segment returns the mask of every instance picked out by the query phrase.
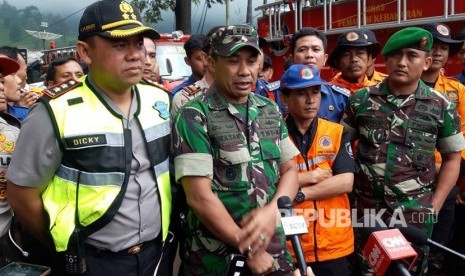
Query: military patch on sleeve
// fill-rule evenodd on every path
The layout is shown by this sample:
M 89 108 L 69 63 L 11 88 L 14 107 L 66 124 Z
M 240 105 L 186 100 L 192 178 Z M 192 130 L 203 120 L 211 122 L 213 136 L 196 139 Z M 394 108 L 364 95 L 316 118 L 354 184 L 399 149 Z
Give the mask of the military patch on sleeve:
M 274 82 L 268 83 L 266 86 L 269 91 L 274 91 L 280 89 L 280 81 L 276 81 Z
M 333 90 L 338 92 L 344 95 L 345 96 L 349 97 L 351 93 L 350 94 L 350 90 L 347 89 L 336 85 L 332 85 L 331 87 Z
M 78 81 L 71 79 L 58 84 L 51 87 L 47 88 L 43 91 L 44 94 L 53 99 L 58 97 L 75 88 L 82 85 L 82 83 Z
M 192 84 L 192 85 L 187 86 L 182 89 L 184 91 L 188 94 L 191 95 L 195 95 L 197 93 L 201 92 L 202 89 L 197 85 L 196 84 Z

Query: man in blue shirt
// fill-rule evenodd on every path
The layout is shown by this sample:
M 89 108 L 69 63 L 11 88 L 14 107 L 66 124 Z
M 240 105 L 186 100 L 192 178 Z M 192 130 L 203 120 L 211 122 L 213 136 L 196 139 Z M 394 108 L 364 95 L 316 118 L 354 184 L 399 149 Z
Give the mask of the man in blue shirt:
M 327 49 L 327 39 L 323 32 L 313 28 L 307 27 L 309 28 L 303 28 L 297 32 L 295 32 L 291 39 L 290 45 L 291 55 L 290 57 L 293 64 L 302 64 L 315 66 L 320 71 L 325 64 L 328 58 Z M 343 88 L 336 85 L 321 85 L 322 96 L 318 117 L 334 122 L 340 122 L 350 93 L 348 89 Z
M 190 77 L 180 84 L 172 89 L 171 94 L 172 96 L 183 88 L 194 83 L 202 78 L 205 72 L 206 55 L 202 49 L 205 36 L 203 35 L 191 35 L 184 45 L 184 48 L 186 52 L 185 63 L 191 67 L 192 73 Z

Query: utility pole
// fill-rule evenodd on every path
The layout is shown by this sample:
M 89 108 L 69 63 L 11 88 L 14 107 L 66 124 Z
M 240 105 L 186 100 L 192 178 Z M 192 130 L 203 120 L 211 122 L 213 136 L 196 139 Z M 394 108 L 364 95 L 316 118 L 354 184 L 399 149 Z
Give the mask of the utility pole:
M 225 1 L 226 11 L 226 20 L 225 25 L 228 26 L 229 26 L 229 0 L 227 0 Z
M 247 7 L 246 22 L 250 25 L 252 25 L 252 0 L 247 0 Z

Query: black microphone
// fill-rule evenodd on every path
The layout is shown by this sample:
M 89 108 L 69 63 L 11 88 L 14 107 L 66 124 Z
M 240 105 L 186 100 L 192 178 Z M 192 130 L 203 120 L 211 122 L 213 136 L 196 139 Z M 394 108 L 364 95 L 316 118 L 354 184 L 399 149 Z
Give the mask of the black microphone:
M 287 239 L 291 239 L 292 246 L 295 254 L 298 267 L 301 275 L 306 276 L 307 265 L 305 260 L 304 255 L 301 244 L 298 234 L 291 235 L 286 235 Z M 280 213 L 282 217 L 293 217 L 294 215 L 293 208 L 293 204 L 288 196 L 281 196 L 278 200 L 277 204 L 279 209 L 285 211 Z
M 384 226 L 379 223 L 374 215 L 369 215 L 366 217 L 362 217 L 358 222 L 364 222 L 361 233 L 362 238 L 367 241 L 364 247 L 363 254 L 371 268 L 375 271 L 376 275 L 392 275 L 392 274 L 405 276 L 409 276 L 411 275 L 401 260 L 397 259 L 391 259 L 391 254 L 387 254 L 388 251 L 400 249 L 404 248 L 408 246 L 416 257 L 416 254 L 411 246 L 405 241 L 406 245 L 402 245 L 401 241 L 403 237 L 399 237 L 400 233 L 398 231 L 395 233 L 391 233 L 388 231 L 393 231 Z M 384 231 L 383 235 L 381 235 L 380 231 Z M 403 258 L 407 258 L 407 256 L 403 256 Z
M 434 246 L 463 260 L 465 260 L 465 255 L 462 254 L 447 247 L 428 238 L 426 234 L 420 229 L 412 225 L 406 223 L 402 224 L 397 224 L 393 222 L 392 218 L 387 219 L 387 225 L 391 228 L 398 228 L 401 232 L 409 241 L 418 246 L 430 245 Z

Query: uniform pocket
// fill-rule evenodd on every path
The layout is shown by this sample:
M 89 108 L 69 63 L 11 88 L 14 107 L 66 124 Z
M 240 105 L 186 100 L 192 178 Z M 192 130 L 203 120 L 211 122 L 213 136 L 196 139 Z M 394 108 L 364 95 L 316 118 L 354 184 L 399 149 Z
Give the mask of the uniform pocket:
M 211 188 L 216 191 L 241 191 L 249 189 L 250 185 L 247 174 L 248 163 L 252 160 L 248 150 L 244 147 L 239 147 L 230 151 L 219 149 L 216 154 L 217 158 L 214 159 L 214 178 L 215 180 Z
M 263 139 L 259 141 L 260 147 L 260 148 L 262 159 L 265 160 L 278 159 L 282 156 L 281 155 L 280 149 L 276 143 L 271 140 L 267 139 Z
M 410 121 L 408 124 L 409 126 L 406 130 L 405 140 L 404 144 L 409 147 L 409 154 L 412 159 L 412 163 L 419 167 L 426 168 L 431 166 L 431 159 L 434 154 L 434 150 L 436 146 L 437 137 L 436 130 L 435 126 L 427 123 L 414 121 Z

